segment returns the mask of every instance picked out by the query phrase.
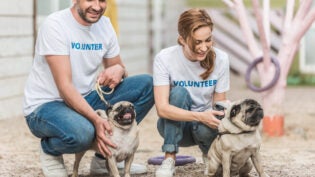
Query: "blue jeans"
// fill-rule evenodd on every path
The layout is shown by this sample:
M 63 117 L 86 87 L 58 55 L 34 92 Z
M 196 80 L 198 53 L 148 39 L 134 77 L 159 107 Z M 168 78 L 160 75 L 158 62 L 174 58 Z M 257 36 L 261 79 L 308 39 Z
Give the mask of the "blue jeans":
M 34 111 L 30 115 L 26 116 L 27 123 L 31 131 L 36 137 L 41 138 L 41 145 L 44 152 L 56 156 L 67 153 L 75 153 L 86 150 L 89 148 L 95 137 L 95 130 L 93 124 L 87 119 L 66 105 L 65 102 L 57 101 L 51 101 L 40 106 Z M 153 84 L 152 77 L 148 75 L 138 75 L 125 78 L 123 82 L 118 85 L 113 93 L 109 95 L 104 95 L 105 99 L 112 104 L 121 101 L 129 101 L 133 103 L 135 107 L 137 116 L 136 120 L 139 124 L 154 104 L 153 91 Z M 105 103 L 101 101 L 96 91 L 93 91 L 85 97 L 86 100 L 94 110 L 99 109 L 106 109 Z M 109 91 L 109 87 L 103 87 L 103 91 Z
M 193 121 L 191 122 L 177 121 L 171 120 L 164 118 L 159 118 L 157 125 L 158 130 L 160 135 L 164 138 L 164 143 L 162 147 L 162 151 L 171 153 L 173 152 L 178 153 L 178 147 L 190 147 L 188 146 L 198 145 L 201 151 L 206 154 L 209 149 L 211 144 L 217 135 L 217 130 L 209 127 L 201 123 Z M 192 100 L 188 92 L 185 88 L 181 87 L 175 87 L 171 89 L 169 101 L 171 105 L 187 110 L 189 111 L 192 104 Z

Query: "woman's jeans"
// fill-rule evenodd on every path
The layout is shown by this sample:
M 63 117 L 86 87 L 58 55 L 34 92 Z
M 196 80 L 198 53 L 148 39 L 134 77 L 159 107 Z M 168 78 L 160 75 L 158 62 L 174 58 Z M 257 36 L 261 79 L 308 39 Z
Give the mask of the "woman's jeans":
M 95 130 L 93 124 L 87 119 L 66 105 L 65 102 L 57 101 L 52 101 L 39 106 L 36 110 L 26 117 L 27 123 L 32 133 L 41 139 L 41 144 L 43 151 L 49 154 L 57 156 L 66 153 L 75 153 L 86 150 L 89 148 L 95 137 Z M 152 77 L 148 75 L 138 75 L 125 78 L 123 82 L 118 85 L 113 93 L 108 95 L 104 95 L 105 99 L 111 104 L 121 101 L 128 101 L 133 103 L 135 107 L 137 116 L 136 120 L 139 124 L 154 104 L 153 91 L 153 84 Z M 94 110 L 101 109 L 105 110 L 107 108 L 102 100 L 101 101 L 96 91 L 93 91 L 85 97 L 86 100 Z M 102 89 L 107 92 L 111 89 L 104 87 Z
M 205 125 L 201 123 L 193 121 L 192 122 L 176 121 L 171 120 L 163 118 L 159 118 L 157 125 L 158 130 L 160 134 L 164 139 L 164 143 L 162 147 L 162 151 L 171 153 L 173 152 L 178 153 L 178 147 L 186 147 L 196 145 L 198 145 L 203 154 L 207 154 L 211 144 L 217 135 L 217 129 L 212 129 Z M 186 110 L 190 110 L 192 102 L 191 98 L 188 92 L 185 88 L 181 87 L 173 87 L 170 93 L 170 104 L 175 106 Z

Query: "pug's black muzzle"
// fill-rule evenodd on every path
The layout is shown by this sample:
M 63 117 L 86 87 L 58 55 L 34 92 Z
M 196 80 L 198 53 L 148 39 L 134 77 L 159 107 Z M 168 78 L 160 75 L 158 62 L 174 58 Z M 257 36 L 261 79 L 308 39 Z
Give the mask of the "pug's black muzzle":
M 135 111 L 133 106 L 131 106 L 125 107 L 121 106 L 116 110 L 118 113 L 114 118 L 115 121 L 121 125 L 128 125 L 132 124 L 135 118 Z
M 251 126 L 255 126 L 259 125 L 259 124 L 261 120 L 264 116 L 263 109 L 260 107 L 256 107 L 247 118 L 245 122 L 246 124 Z

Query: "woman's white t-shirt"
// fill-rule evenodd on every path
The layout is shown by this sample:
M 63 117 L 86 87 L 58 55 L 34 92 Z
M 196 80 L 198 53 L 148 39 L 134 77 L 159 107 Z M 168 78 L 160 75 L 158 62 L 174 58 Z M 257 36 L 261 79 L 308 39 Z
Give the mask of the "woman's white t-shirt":
M 216 54 L 214 70 L 207 79 L 204 80 L 199 76 L 206 70 L 200 66 L 200 62 L 193 62 L 185 57 L 183 51 L 182 46 L 177 45 L 162 50 L 157 54 L 154 60 L 153 71 L 154 86 L 170 85 L 171 88 L 176 86 L 185 87 L 189 92 L 193 102 L 191 109 L 193 111 L 203 111 L 208 109 L 212 109 L 212 104 L 213 96 L 214 92 L 220 93 L 228 91 L 230 86 L 229 73 L 229 58 L 227 54 L 218 48 L 214 48 Z

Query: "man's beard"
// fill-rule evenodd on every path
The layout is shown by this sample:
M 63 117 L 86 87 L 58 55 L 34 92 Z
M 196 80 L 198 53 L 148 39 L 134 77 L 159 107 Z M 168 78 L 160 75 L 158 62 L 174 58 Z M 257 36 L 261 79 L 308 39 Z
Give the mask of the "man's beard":
M 96 23 L 101 17 L 104 12 L 104 9 L 102 9 L 98 12 L 101 12 L 98 14 L 100 14 L 98 18 L 96 20 L 92 19 L 92 20 L 87 18 L 87 11 L 92 10 L 90 11 L 95 11 L 92 9 L 86 9 L 84 12 L 82 9 L 78 8 L 77 9 L 79 15 L 85 22 L 90 23 Z

